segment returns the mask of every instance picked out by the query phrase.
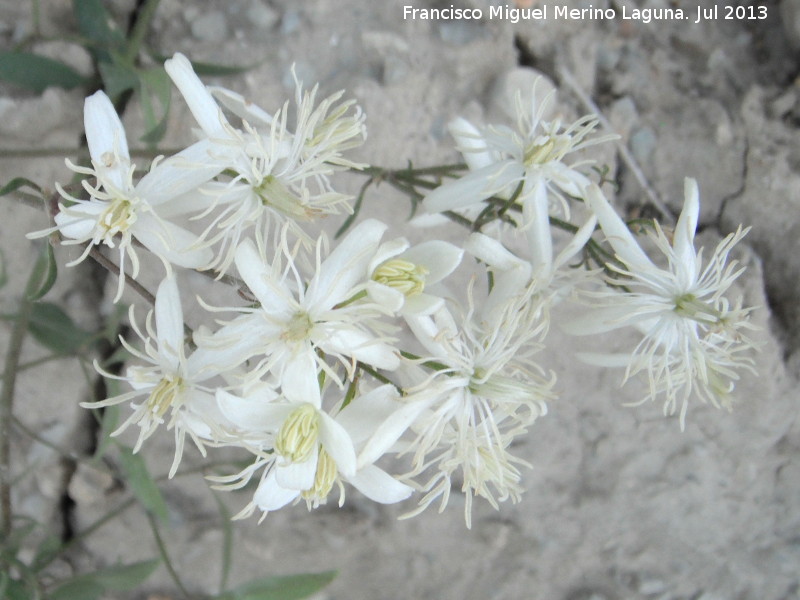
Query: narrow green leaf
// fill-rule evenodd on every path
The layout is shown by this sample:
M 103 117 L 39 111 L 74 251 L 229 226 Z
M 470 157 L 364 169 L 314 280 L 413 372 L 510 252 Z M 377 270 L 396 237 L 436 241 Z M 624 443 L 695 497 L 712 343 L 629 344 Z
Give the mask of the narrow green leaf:
M 17 177 L 13 179 L 0 189 L 0 196 L 6 195 L 26 186 L 31 188 L 42 194 L 42 190 L 35 182 L 23 177 Z
M 264 61 L 245 66 L 232 66 L 213 63 L 201 62 L 192 60 L 191 62 L 195 73 L 199 76 L 226 76 L 237 75 L 251 70 L 260 65 Z M 162 64 L 170 57 L 165 55 L 158 54 L 154 54 L 153 57 L 155 61 Z
M 221 520 L 223 536 L 223 541 L 221 551 L 220 591 L 226 588 L 232 562 L 233 536 L 233 530 L 231 518 L 231 514 L 224 502 L 220 498 L 216 492 L 213 496 L 217 504 Z
M 103 569 L 89 575 L 88 576 L 95 580 L 107 590 L 114 591 L 124 591 L 133 590 L 147 579 L 155 570 L 160 565 L 160 560 L 156 558 L 151 560 L 134 563 L 126 565 L 119 565 Z
M 81 85 L 87 81 L 82 75 L 64 63 L 38 55 L 26 52 L 0 51 L 0 79 L 29 89 L 41 94 L 47 87 L 54 86 L 70 89 Z
M 34 596 L 34 592 L 27 587 L 23 582 L 11 578 L 5 570 L 0 573 L 0 598 L 8 600 L 31 600 Z
M 78 576 L 63 583 L 47 595 L 47 600 L 97 600 L 106 591 L 101 585 L 87 576 Z
M 26 290 L 26 296 L 29 301 L 35 301 L 40 299 L 51 289 L 55 282 L 57 277 L 57 266 L 52 245 L 50 243 L 46 243 L 34 267 L 34 274 Z
M 5 260 L 4 253 L 0 249 L 0 288 L 4 287 L 8 281 L 8 275 Z
M 162 522 L 166 522 L 168 518 L 168 508 L 158 487 L 149 472 L 143 458 L 139 455 L 134 455 L 130 448 L 120 445 L 120 464 L 125 474 L 126 481 L 134 495 L 145 508 Z
M 163 67 L 158 67 L 139 72 L 139 86 L 142 110 L 147 131 L 141 138 L 146 143 L 154 144 L 160 141 L 166 132 L 171 95 L 171 81 Z
M 77 327 L 71 319 L 61 308 L 54 304 L 46 302 L 38 302 L 33 304 L 28 326 L 29 331 L 38 342 L 55 353 L 65 355 L 76 354 L 86 346 L 92 338 L 92 334 Z
M 333 571 L 314 573 L 261 578 L 247 583 L 233 590 L 218 596 L 217 600 L 297 600 L 308 597 L 328 585 L 335 577 L 337 573 Z
M 99 69 L 105 90 L 109 97 L 113 100 L 117 99 L 122 93 L 136 88 L 138 84 L 138 75 L 136 69 L 131 66 L 110 60 L 108 61 L 99 63 Z

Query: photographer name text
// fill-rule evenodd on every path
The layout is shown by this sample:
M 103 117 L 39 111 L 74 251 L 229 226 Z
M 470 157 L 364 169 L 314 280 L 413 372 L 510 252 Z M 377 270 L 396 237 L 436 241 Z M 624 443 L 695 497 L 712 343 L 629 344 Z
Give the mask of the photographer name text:
M 749 5 L 714 5 L 707 7 L 697 7 L 689 12 L 679 8 L 630 8 L 624 5 L 620 10 L 612 8 L 595 8 L 591 5 L 586 8 L 574 8 L 564 5 L 544 5 L 534 8 L 524 8 L 507 5 L 491 6 L 488 10 L 451 6 L 444 8 L 416 8 L 411 5 L 403 5 L 403 20 L 500 20 L 515 23 L 522 21 L 571 20 L 577 21 L 612 20 L 618 19 L 649 23 L 655 21 L 687 21 L 695 24 L 707 21 L 724 20 L 762 20 L 767 18 L 767 6 Z

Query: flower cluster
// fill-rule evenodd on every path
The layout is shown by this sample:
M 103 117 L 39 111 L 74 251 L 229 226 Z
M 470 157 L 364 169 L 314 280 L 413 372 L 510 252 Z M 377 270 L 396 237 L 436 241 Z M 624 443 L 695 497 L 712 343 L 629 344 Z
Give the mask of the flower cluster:
M 337 241 L 312 233 L 323 216 L 352 212 L 351 198 L 335 189 L 331 177 L 336 171 L 362 168 L 344 155 L 365 140 L 364 114 L 339 93 L 319 101 L 317 87 L 308 92 L 297 81 L 295 98 L 272 114 L 227 89 L 206 87 L 180 53 L 164 65 L 197 122 L 199 141 L 173 156 L 159 159 L 138 179 L 130 157 L 124 129 L 109 99 L 100 91 L 85 100 L 85 126 L 92 166 L 67 165 L 83 177 L 84 198 L 59 186 L 63 200 L 53 226 L 30 237 L 59 234 L 64 244 L 84 244 L 78 263 L 101 244 L 118 250 L 121 275 L 115 301 L 121 299 L 127 275 L 137 278 L 142 247 L 161 259 L 166 272 L 143 327 L 131 309 L 130 322 L 143 347 L 121 341 L 137 362 L 122 375 L 102 374 L 127 382 L 132 390 L 85 406 L 95 408 L 129 402 L 133 411 L 116 433 L 138 425 L 137 449 L 162 426 L 175 434 L 174 475 L 180 463 L 187 434 L 202 454 L 212 447 L 233 446 L 249 451 L 253 462 L 239 473 L 213 478 L 221 489 L 238 489 L 257 477 L 256 492 L 239 516 L 269 512 L 303 499 L 311 509 L 325 502 L 336 487 L 341 505 L 348 484 L 378 503 L 396 503 L 420 492 L 416 514 L 437 501 L 445 508 L 454 483 L 461 483 L 468 526 L 475 496 L 496 507 L 505 500 L 518 501 L 524 489 L 517 444 L 554 399 L 556 378 L 538 363 L 554 309 L 567 300 L 589 304 L 581 317 L 564 326 L 580 336 L 630 327 L 641 339 L 627 354 L 582 356 L 595 364 L 625 367 L 624 381 L 642 373 L 648 390 L 644 400 L 663 399 L 665 413 L 679 412 L 682 429 L 689 403 L 699 401 L 730 408 L 732 388 L 741 370 L 751 368 L 748 310 L 725 296 L 742 270 L 727 256 L 746 231 L 725 237 L 706 262 L 693 245 L 699 210 L 697 185 L 687 179 L 684 208 L 672 233 L 656 225 L 652 239 L 660 256 L 648 255 L 579 162 L 565 162 L 573 154 L 614 137 L 596 135 L 598 119 L 589 115 L 568 126 L 542 120 L 549 98 L 525 106 L 518 97 L 518 128 L 478 127 L 459 118 L 450 127 L 471 173 L 445 183 L 429 181 L 423 208 L 473 225 L 460 246 L 433 238 L 414 246 L 405 238 L 384 239 L 388 226 L 375 218 L 359 222 Z M 175 267 L 208 271 L 223 285 L 235 282 L 230 307 L 201 307 L 228 316 L 192 333 L 185 325 Z M 591 255 L 602 269 L 574 269 Z M 553 223 L 567 233 L 554 238 Z

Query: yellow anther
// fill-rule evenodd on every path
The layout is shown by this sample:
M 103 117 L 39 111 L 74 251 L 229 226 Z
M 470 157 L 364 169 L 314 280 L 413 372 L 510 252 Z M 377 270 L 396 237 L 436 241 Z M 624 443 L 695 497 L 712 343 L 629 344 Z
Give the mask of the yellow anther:
M 161 379 L 150 394 L 147 401 L 147 408 L 159 418 L 162 418 L 169 408 L 175 405 L 182 394 L 184 387 L 184 381 L 179 377 L 173 378 L 168 376 Z
M 274 448 L 277 453 L 292 462 L 303 462 L 309 459 L 317 442 L 319 430 L 319 419 L 316 408 L 312 405 L 305 403 L 290 413 L 282 425 L 276 438 Z
M 304 490 L 300 495 L 307 500 L 324 500 L 332 488 L 338 473 L 335 461 L 331 457 L 324 448 L 320 447 L 315 478 L 313 486 L 307 490 Z
M 395 289 L 401 292 L 408 297 L 423 293 L 425 285 L 425 279 L 429 272 L 427 268 L 402 259 L 391 259 L 381 264 L 374 272 L 372 278 L 377 282 Z

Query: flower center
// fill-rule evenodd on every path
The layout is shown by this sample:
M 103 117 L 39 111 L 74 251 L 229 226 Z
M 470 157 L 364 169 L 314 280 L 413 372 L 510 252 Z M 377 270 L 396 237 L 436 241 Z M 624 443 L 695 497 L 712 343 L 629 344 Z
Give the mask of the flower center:
M 572 145 L 572 139 L 567 135 L 548 135 L 535 138 L 525 149 L 523 157 L 523 161 L 526 166 L 532 166 L 545 164 L 552 161 L 560 160 L 570 149 Z
M 674 299 L 675 304 L 674 311 L 680 315 L 703 324 L 715 325 L 721 323 L 724 318 L 722 312 L 702 301 L 692 294 L 685 294 Z
M 300 493 L 305 500 L 324 500 L 332 488 L 338 473 L 336 463 L 324 448 L 320 447 L 314 483 L 312 487 Z
M 292 316 L 288 322 L 282 336 L 283 340 L 296 342 L 298 341 L 307 340 L 314 324 L 308 313 L 303 311 L 299 311 Z
M 315 211 L 304 205 L 300 197 L 294 194 L 274 176 L 268 174 L 254 190 L 259 197 L 263 206 L 271 208 L 279 212 L 296 220 L 306 221 L 312 219 L 315 215 Z
M 105 231 L 107 236 L 112 237 L 118 233 L 127 231 L 130 226 L 136 221 L 136 215 L 132 201 L 125 198 L 115 198 L 110 202 L 108 207 L 102 214 L 99 220 L 99 224 Z
M 150 394 L 147 400 L 147 408 L 159 418 L 165 414 L 170 407 L 176 404 L 182 394 L 184 387 L 184 382 L 182 378 L 167 376 L 160 380 Z
M 280 428 L 275 441 L 274 448 L 280 455 L 294 463 L 303 462 L 309 459 L 317 443 L 319 430 L 319 420 L 316 407 L 306 403 L 291 412 Z
M 425 278 L 428 274 L 429 270 L 422 266 L 400 259 L 391 259 L 381 264 L 373 273 L 372 279 L 379 283 L 395 289 L 399 291 L 408 297 L 414 296 L 423 292 L 425 285 Z

